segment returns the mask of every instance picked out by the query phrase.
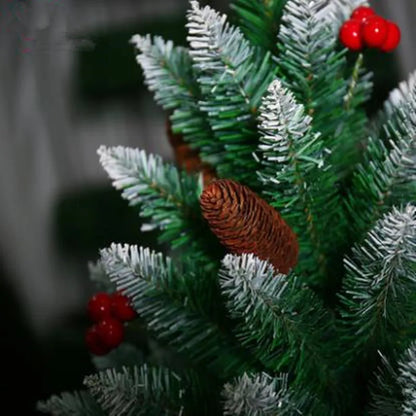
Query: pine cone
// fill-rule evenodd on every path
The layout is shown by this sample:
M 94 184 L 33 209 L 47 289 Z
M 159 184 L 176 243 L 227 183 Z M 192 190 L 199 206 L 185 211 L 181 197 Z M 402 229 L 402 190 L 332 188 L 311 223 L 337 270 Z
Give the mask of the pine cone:
M 173 148 L 177 164 L 181 167 L 185 169 L 188 173 L 197 172 L 203 172 L 204 184 L 206 185 L 216 178 L 215 173 L 211 166 L 206 163 L 202 162 L 197 151 L 192 149 L 184 140 L 182 136 L 178 134 L 174 134 L 172 130 L 170 121 L 168 119 L 166 127 L 170 143 Z
M 253 253 L 263 260 L 267 260 L 281 273 L 286 274 L 296 265 L 298 256 L 298 242 L 295 234 L 282 218 L 278 212 L 249 188 L 231 180 L 224 179 L 213 182 L 205 188 L 201 196 L 200 201 L 203 215 L 210 225 L 211 229 L 223 245 L 234 254 Z

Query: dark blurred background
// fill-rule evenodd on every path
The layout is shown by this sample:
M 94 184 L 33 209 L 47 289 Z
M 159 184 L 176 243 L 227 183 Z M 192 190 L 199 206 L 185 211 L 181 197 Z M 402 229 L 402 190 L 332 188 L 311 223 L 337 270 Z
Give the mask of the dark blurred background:
M 185 45 L 185 14 L 188 0 L 0 0 L 0 193 L 0 310 L 4 331 L 1 335 L 0 357 L 5 361 L 6 374 L 1 390 L 15 414 L 32 414 L 36 400 L 56 392 L 78 388 L 83 376 L 93 370 L 84 344 L 84 332 L 88 325 L 84 307 L 94 289 L 89 282 L 87 263 L 97 258 L 98 250 L 114 241 L 155 245 L 154 235 L 140 235 L 140 221 L 136 213 L 113 190 L 98 162 L 96 150 L 101 144 L 140 147 L 171 160 L 172 155 L 165 133 L 165 117 L 144 87 L 129 40 L 134 33 L 155 33 Z M 376 75 L 376 91 L 367 111 L 374 113 L 393 87 L 416 67 L 416 55 L 414 51 L 416 5 L 414 0 L 376 0 L 372 5 L 386 17 L 399 23 L 403 34 L 401 46 L 394 54 L 369 54 L 368 60 Z M 227 0 L 203 1 L 222 11 L 229 12 Z M 10 399 L 17 392 L 22 400 Z

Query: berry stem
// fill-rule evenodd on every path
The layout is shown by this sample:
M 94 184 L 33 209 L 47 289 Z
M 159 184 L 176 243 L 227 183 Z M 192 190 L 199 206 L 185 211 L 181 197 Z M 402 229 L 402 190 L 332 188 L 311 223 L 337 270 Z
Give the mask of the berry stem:
M 360 71 L 363 65 L 364 60 L 364 56 L 361 52 L 358 56 L 353 69 L 351 81 L 346 95 L 344 98 L 344 107 L 346 111 L 350 110 L 351 103 L 354 96 L 354 92 L 357 85 L 360 73 Z

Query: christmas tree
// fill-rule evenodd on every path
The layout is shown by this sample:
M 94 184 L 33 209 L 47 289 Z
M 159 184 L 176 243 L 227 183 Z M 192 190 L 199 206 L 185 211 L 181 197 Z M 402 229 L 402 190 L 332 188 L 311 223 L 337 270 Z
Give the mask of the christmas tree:
M 179 162 L 177 167 L 139 149 L 101 147 L 98 151 L 102 165 L 121 194 L 147 221 L 143 231 L 158 229 L 166 254 L 133 245 L 115 244 L 100 251 L 100 261 L 91 267 L 91 277 L 100 291 L 89 303 L 89 313 L 96 324 L 88 331 L 87 340 L 98 373 L 86 376 L 83 390 L 54 396 L 38 405 L 41 411 L 55 415 L 385 415 L 416 415 L 416 204 L 416 74 L 393 91 L 378 115 L 370 121 L 364 107 L 372 92 L 371 74 L 365 68 L 366 48 L 378 48 L 383 54 L 397 47 L 400 35 L 396 25 L 376 15 L 366 2 L 355 0 L 233 0 L 232 7 L 236 23 L 207 6 L 191 1 L 187 17 L 188 47 L 177 46 L 158 37 L 136 35 L 132 39 L 148 87 L 168 115 L 170 137 Z M 144 354 L 134 342 L 134 334 L 143 323 L 156 354 Z

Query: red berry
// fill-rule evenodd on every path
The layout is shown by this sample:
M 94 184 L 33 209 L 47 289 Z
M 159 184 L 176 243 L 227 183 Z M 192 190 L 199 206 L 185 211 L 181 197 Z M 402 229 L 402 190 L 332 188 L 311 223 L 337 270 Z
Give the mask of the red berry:
M 399 45 L 401 37 L 401 33 L 400 29 L 397 24 L 396 24 L 392 22 L 388 21 L 388 32 L 387 37 L 385 41 L 381 47 L 381 50 L 385 52 L 390 52 L 392 51 Z
M 91 320 L 95 322 L 98 322 L 103 319 L 111 316 L 111 300 L 110 296 L 106 293 L 97 293 L 90 299 L 87 306 L 88 314 Z
M 363 23 L 371 16 L 375 15 L 375 11 L 372 8 L 364 6 L 361 6 L 356 8 L 353 12 L 351 16 L 351 19 L 359 20 L 362 24 Z
M 85 341 L 88 349 L 92 354 L 100 356 L 103 355 L 107 354 L 110 350 L 110 348 L 103 344 L 103 343 L 98 333 L 97 329 L 98 329 L 97 325 L 94 325 L 88 329 L 85 335 Z
M 339 36 L 341 41 L 344 46 L 351 50 L 357 51 L 363 49 L 363 43 L 361 33 L 361 25 L 360 21 L 356 20 L 348 20 L 341 27 Z
M 131 304 L 130 299 L 126 296 L 119 292 L 117 292 L 112 295 L 112 303 L 111 305 L 112 315 L 116 318 L 122 321 L 130 321 L 136 317 L 136 313 Z
M 98 323 L 97 327 L 97 331 L 99 338 L 103 344 L 109 348 L 114 348 L 121 344 L 124 334 L 124 329 L 123 324 L 119 321 L 113 318 L 106 318 Z
M 379 16 L 370 16 L 363 24 L 362 27 L 362 31 L 364 42 L 368 47 L 378 48 L 382 46 L 385 41 L 387 37 L 388 31 L 388 24 L 386 20 Z

